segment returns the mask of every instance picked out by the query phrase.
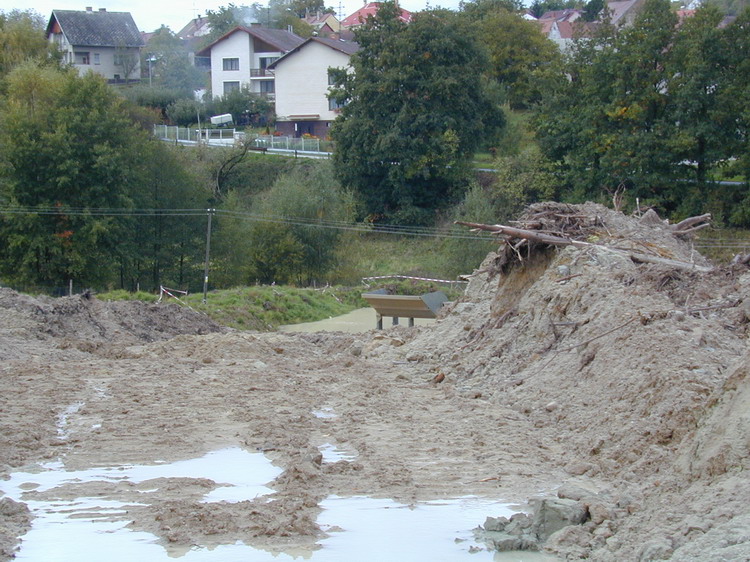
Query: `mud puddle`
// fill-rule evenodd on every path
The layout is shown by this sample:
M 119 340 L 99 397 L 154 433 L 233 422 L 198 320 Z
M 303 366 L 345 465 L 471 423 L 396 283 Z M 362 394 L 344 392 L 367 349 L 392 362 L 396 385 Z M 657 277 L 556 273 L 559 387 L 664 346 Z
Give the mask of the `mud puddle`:
M 128 508 L 149 504 L 149 495 L 165 484 L 162 479 L 206 479 L 214 482 L 215 487 L 203 495 L 203 502 L 236 502 L 274 493 L 267 485 L 282 472 L 261 454 L 232 448 L 210 453 L 200 458 L 170 463 L 65 471 L 61 462 L 43 465 L 40 472 L 16 472 L 0 484 L 0 488 L 7 496 L 27 504 L 35 517 L 31 529 L 23 538 L 16 560 L 55 562 L 106 559 L 114 562 L 135 560 L 238 561 L 278 561 L 302 559 L 330 562 L 357 560 L 368 562 L 391 558 L 405 560 L 498 560 L 495 553 L 486 551 L 474 541 L 472 529 L 483 523 L 487 514 L 511 516 L 516 510 L 498 500 L 470 497 L 404 505 L 389 499 L 332 496 L 323 501 L 318 523 L 329 536 L 319 542 L 319 549 L 291 554 L 259 550 L 240 542 L 208 548 L 196 546 L 179 553 L 164 548 L 155 535 L 129 529 Z M 351 454 L 329 443 L 322 447 L 329 462 L 346 458 Z M 533 558 L 505 558 L 502 560 L 537 560 Z

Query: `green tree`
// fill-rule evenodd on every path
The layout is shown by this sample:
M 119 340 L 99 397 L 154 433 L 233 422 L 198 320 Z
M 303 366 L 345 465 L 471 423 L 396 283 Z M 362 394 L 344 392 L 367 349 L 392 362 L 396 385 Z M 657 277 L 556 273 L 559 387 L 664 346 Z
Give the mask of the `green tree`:
M 202 43 L 205 46 L 215 41 L 239 25 L 247 25 L 247 22 L 254 20 L 256 8 L 244 6 L 238 6 L 230 2 L 227 6 L 221 6 L 216 10 L 208 10 L 207 14 L 210 30 L 208 34 L 204 36 Z
M 331 162 L 306 163 L 292 172 L 279 178 L 270 189 L 259 196 L 252 210 L 263 216 L 272 216 L 292 222 L 275 223 L 274 236 L 286 251 L 293 248 L 302 260 L 286 272 L 289 276 L 286 280 L 302 285 L 311 285 L 314 281 L 325 282 L 328 271 L 335 266 L 336 248 L 341 234 L 340 230 L 330 226 L 351 223 L 354 218 L 354 199 L 335 181 Z M 265 259 L 249 264 L 259 279 L 269 281 L 262 273 L 268 269 L 269 258 L 265 254 Z M 254 225 L 252 239 L 268 240 L 268 222 Z M 283 262 L 280 255 L 276 262 Z M 285 281 L 276 277 L 277 282 Z
M 673 125 L 667 117 L 669 98 L 668 77 L 664 72 L 673 40 L 677 21 L 666 0 L 647 0 L 633 26 L 618 31 L 606 24 L 600 25 L 595 36 L 578 40 L 565 68 L 552 69 L 553 77 L 547 76 L 542 87 L 545 93 L 536 116 L 537 138 L 546 156 L 563 164 L 567 182 L 575 194 L 574 199 L 600 198 L 622 186 L 627 187 L 632 195 L 655 204 L 670 206 L 671 194 L 664 190 L 674 183 L 674 159 L 668 147 Z
M 581 3 L 579 0 L 534 0 L 529 7 L 531 13 L 537 18 L 541 17 L 545 13 L 551 11 L 555 11 L 569 9 L 575 9 L 580 7 Z
M 207 103 L 207 112 L 212 115 L 230 113 L 235 124 L 259 126 L 264 125 L 273 113 L 273 105 L 268 99 L 252 91 L 248 85 L 243 85 L 242 88 L 227 93 L 219 98 L 215 98 Z
M 728 114 L 734 118 L 733 126 L 730 130 L 734 132 L 730 145 L 731 153 L 736 159 L 734 165 L 736 170 L 745 177 L 746 185 L 734 203 L 729 220 L 733 225 L 746 227 L 750 226 L 750 192 L 747 188 L 747 184 L 750 180 L 750 6 L 740 14 L 737 20 L 727 27 L 722 37 L 722 43 L 726 52 L 732 55 L 727 62 L 725 87 L 719 91 L 718 105 L 726 110 Z
M 736 55 L 723 48 L 722 36 L 724 32 L 717 26 L 723 17 L 718 10 L 710 5 L 699 9 L 693 17 L 686 20 L 676 32 L 666 69 L 669 80 L 669 92 L 668 121 L 675 124 L 670 141 L 670 148 L 677 161 L 690 164 L 681 166 L 686 169 L 681 175 L 694 181 L 692 189 L 682 189 L 680 209 L 681 214 L 697 214 L 710 197 L 709 189 L 707 172 L 719 162 L 732 155 L 727 151 L 734 137 L 736 115 L 720 104 L 720 91 L 727 86 L 727 57 Z
M 148 271 L 148 280 L 160 280 L 163 267 L 154 261 L 158 249 L 138 239 L 148 230 L 139 225 L 134 208 L 151 208 L 158 203 L 154 194 L 164 200 L 169 190 L 171 202 L 193 198 L 198 184 L 193 184 L 193 195 L 187 196 L 186 181 L 160 144 L 130 119 L 129 104 L 94 73 L 81 77 L 73 70 L 59 70 L 26 63 L 16 68 L 8 77 L 8 95 L 2 112 L 1 145 L 5 164 L 3 189 L 6 202 L 33 212 L 3 215 L 0 227 L 0 263 L 6 279 L 19 283 L 62 286 L 70 279 L 89 286 L 102 287 L 141 279 L 138 270 Z
M 399 22 L 396 4 L 384 1 L 375 17 L 355 33 L 361 49 L 351 59 L 354 74 L 339 71 L 334 73 L 340 85 L 333 95 L 336 100 L 345 104 L 330 133 L 338 145 L 334 157 L 339 178 L 345 186 L 353 188 L 363 200 L 366 212 L 375 218 L 404 223 L 427 223 L 434 219 L 434 211 L 456 200 L 467 183 L 469 161 L 484 138 L 493 136 L 503 123 L 502 110 L 490 96 L 482 75 L 486 60 L 463 19 L 453 13 L 438 10 L 418 13 L 409 27 Z
M 8 12 L 0 12 L 0 78 L 6 75 L 14 68 L 27 60 L 35 60 L 41 63 L 55 64 L 60 60 L 60 56 L 46 39 L 44 35 L 45 21 L 38 13 L 32 10 L 24 11 L 12 10 Z
M 533 86 L 532 76 L 539 69 L 560 64 L 561 56 L 558 48 L 542 34 L 537 24 L 523 19 L 518 15 L 505 10 L 498 10 L 487 15 L 475 23 L 479 42 L 485 46 L 489 53 L 490 63 L 487 73 L 490 78 L 498 82 L 503 89 L 506 99 L 512 108 L 522 108 L 539 99 L 539 94 Z
M 198 68 L 191 62 L 187 48 L 184 43 L 169 28 L 162 26 L 150 38 L 141 55 L 141 64 L 142 78 L 151 85 L 177 91 L 179 96 L 186 98 L 193 98 L 193 92 L 197 89 L 205 87 L 207 83 L 207 74 Z
M 516 12 L 523 10 L 523 2 L 515 0 L 473 0 L 471 1 L 460 3 L 460 9 L 463 14 L 467 16 L 473 21 L 480 21 L 486 17 L 499 11 Z

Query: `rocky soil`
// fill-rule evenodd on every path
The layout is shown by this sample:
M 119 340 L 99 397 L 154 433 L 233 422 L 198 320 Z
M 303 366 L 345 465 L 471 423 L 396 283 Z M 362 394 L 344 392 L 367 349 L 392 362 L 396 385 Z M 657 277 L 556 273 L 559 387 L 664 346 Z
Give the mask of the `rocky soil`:
M 446 307 L 436 325 L 418 328 L 394 327 L 383 332 L 296 334 L 239 332 L 223 329 L 197 313 L 171 305 L 101 302 L 93 298 L 38 299 L 0 288 L 0 477 L 58 458 L 69 469 L 193 458 L 228 445 L 263 451 L 284 471 L 271 485 L 277 493 L 269 500 L 205 504 L 199 498 L 217 484 L 203 479 L 167 479 L 134 489 L 122 483 L 87 483 L 86 494 L 120 499 L 141 498 L 127 515 L 131 528 L 153 532 L 169 545 L 246 543 L 273 550 L 312 546 L 323 534 L 316 524 L 320 501 L 331 494 L 389 497 L 406 503 L 474 494 L 522 503 L 532 500 L 533 512 L 507 520 L 490 513 L 478 535 L 488 549 L 541 548 L 563 559 L 622 560 L 750 560 L 750 356 L 747 350 L 750 280 L 747 266 L 713 267 L 691 249 L 690 240 L 651 215 L 636 219 L 590 204 L 577 207 L 548 204 L 532 208 L 524 221 L 542 215 L 545 229 L 584 243 L 560 248 L 542 244 L 501 245 L 474 273 L 465 297 Z M 24 503 L 0 498 L 0 559 L 10 559 L 31 517 Z M 319 447 L 329 441 L 357 454 L 353 461 L 322 462 Z M 81 493 L 74 485 L 44 493 L 48 499 Z M 635 255 L 650 255 L 663 263 L 645 263 Z M 314 412 L 329 408 L 337 417 L 320 417 Z

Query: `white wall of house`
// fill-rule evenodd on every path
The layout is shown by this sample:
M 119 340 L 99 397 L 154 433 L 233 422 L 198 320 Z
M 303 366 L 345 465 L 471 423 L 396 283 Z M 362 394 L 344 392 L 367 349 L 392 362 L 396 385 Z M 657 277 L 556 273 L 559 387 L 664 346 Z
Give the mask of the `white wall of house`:
M 139 80 L 141 76 L 140 67 L 140 48 L 134 48 L 120 49 L 112 47 L 75 46 L 68 43 L 63 34 L 56 34 L 49 39 L 63 52 L 63 61 L 72 65 L 81 76 L 90 71 L 97 73 L 109 80 Z M 120 56 L 133 57 L 134 66 L 126 78 L 124 67 L 116 62 Z
M 350 56 L 322 44 L 310 41 L 301 49 L 289 55 L 276 66 L 276 112 L 278 120 L 289 120 L 289 116 L 310 115 L 318 115 L 320 121 L 333 121 L 339 113 L 329 109 L 329 101 L 326 96 L 329 90 L 328 75 L 328 67 L 348 68 Z
M 211 74 L 212 96 L 221 97 L 232 88 L 249 85 L 252 92 L 259 93 L 266 93 L 270 87 L 261 85 L 262 81 L 270 86 L 271 93 L 273 89 L 274 75 L 260 76 L 251 76 L 252 69 L 260 69 L 263 65 L 261 59 L 273 59 L 281 56 L 282 52 L 255 52 L 253 36 L 244 31 L 238 30 L 233 33 L 211 47 Z
M 236 82 L 239 88 L 250 83 L 250 71 L 253 60 L 252 39 L 248 33 L 238 30 L 211 47 L 211 73 L 212 95 L 216 97 L 222 97 Z M 224 70 L 226 61 L 237 59 L 237 70 Z

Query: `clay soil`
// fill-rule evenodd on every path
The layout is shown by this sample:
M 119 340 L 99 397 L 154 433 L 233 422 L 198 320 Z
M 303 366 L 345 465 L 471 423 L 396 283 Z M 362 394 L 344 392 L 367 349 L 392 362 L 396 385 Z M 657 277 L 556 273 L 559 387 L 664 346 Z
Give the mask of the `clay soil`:
M 277 492 L 270 501 L 206 504 L 199 499 L 216 484 L 203 478 L 148 482 L 149 504 L 128 510 L 131 528 L 152 532 L 171 548 L 244 542 L 270 551 L 313 547 L 323 534 L 316 524 L 320 502 L 330 494 L 391 498 L 406 503 L 474 494 L 525 504 L 532 497 L 564 490 L 586 504 L 587 522 L 555 532 L 541 547 L 563 559 L 624 560 L 750 560 L 750 391 L 747 328 L 750 311 L 750 277 L 745 266 L 704 271 L 632 261 L 627 251 L 633 250 L 709 268 L 709 264 L 660 221 L 637 220 L 591 204 L 561 208 L 561 214 L 591 218 L 584 233 L 593 246 L 560 248 L 538 247 L 509 260 L 505 251 L 490 255 L 474 274 L 465 297 L 447 307 L 434 326 L 354 333 L 259 333 L 228 330 L 178 305 L 103 302 L 81 296 L 58 299 L 33 298 L 0 288 L 0 477 L 57 459 L 69 470 L 189 459 L 230 445 L 263 452 L 284 471 L 270 486 Z M 0 559 L 10 559 L 31 518 L 24 504 L 0 498 Z M 127 501 L 140 490 L 104 482 L 87 484 L 86 493 Z M 319 446 L 330 442 L 357 454 L 352 461 L 321 462 Z M 314 413 L 329 408 L 337 417 L 321 417 Z

